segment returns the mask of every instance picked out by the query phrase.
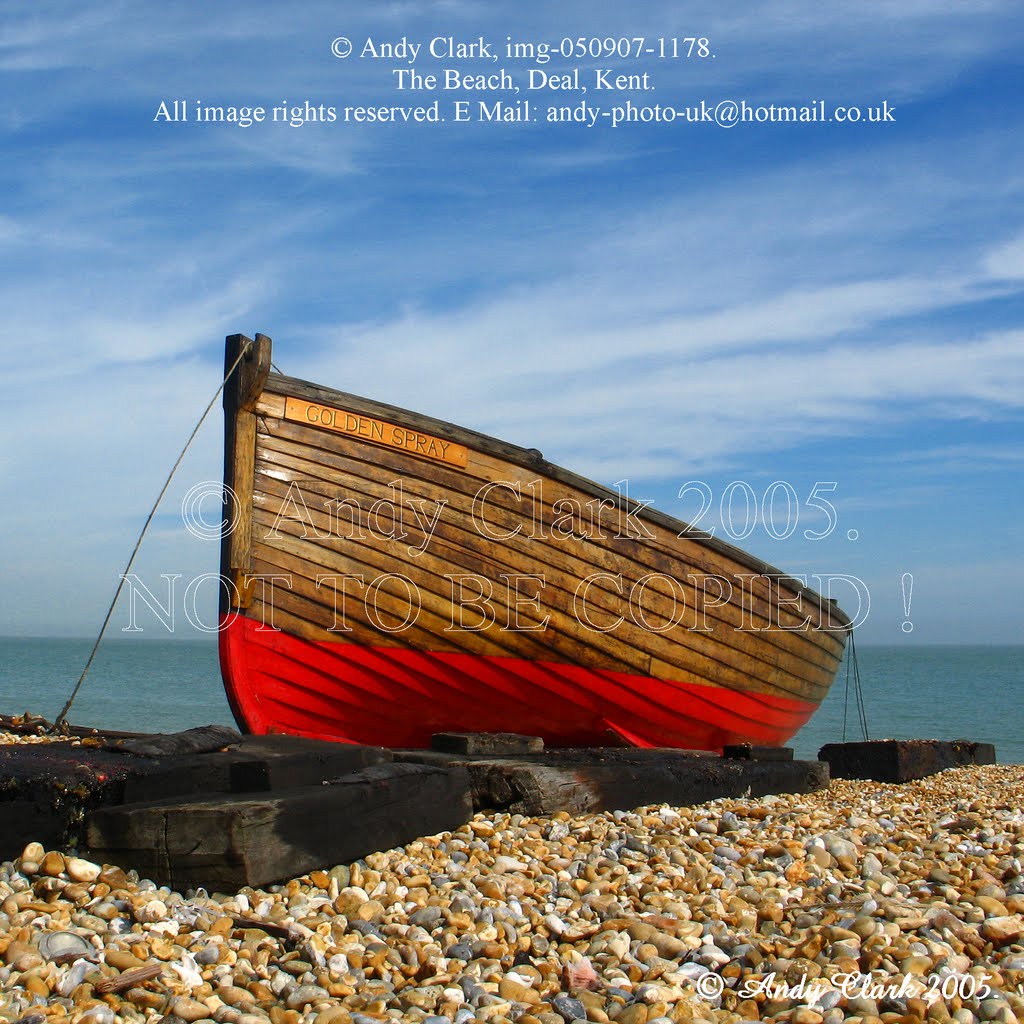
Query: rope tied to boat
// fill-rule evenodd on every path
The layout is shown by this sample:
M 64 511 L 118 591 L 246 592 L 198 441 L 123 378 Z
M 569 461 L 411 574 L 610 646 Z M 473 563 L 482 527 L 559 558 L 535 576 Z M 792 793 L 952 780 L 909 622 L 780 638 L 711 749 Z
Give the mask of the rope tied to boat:
M 847 717 L 851 693 L 851 680 L 853 684 L 854 697 L 860 725 L 864 741 L 870 740 L 861 680 L 853 633 L 849 633 L 849 654 L 847 660 L 846 686 L 844 698 L 843 741 L 847 741 Z
M 156 512 L 188 450 L 227 383 L 254 342 L 247 340 L 194 427 L 172 467 L 151 508 L 120 578 L 98 634 L 84 667 L 67 701 L 51 727 L 56 732 L 66 727 L 66 718 L 88 674 L 110 621 L 127 576 L 130 572 L 142 543 Z

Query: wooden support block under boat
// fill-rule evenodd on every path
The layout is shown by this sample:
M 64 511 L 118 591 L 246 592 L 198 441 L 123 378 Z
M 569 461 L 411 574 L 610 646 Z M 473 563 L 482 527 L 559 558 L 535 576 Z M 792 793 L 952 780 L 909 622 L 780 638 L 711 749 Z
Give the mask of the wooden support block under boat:
M 122 806 L 97 810 L 88 821 L 87 842 L 93 859 L 132 865 L 146 876 L 182 891 L 200 886 L 217 891 L 235 891 L 244 886 L 260 886 L 297 876 L 318 867 L 351 861 L 368 854 L 461 826 L 472 814 L 469 779 L 464 769 L 405 764 L 380 764 L 322 784 L 257 795 L 251 794 Z
M 174 734 L 93 734 L 85 730 L 71 729 L 71 738 L 0 745 L 0 859 L 16 857 L 29 841 L 38 841 L 51 848 L 70 848 L 83 843 L 83 820 L 96 808 L 176 798 L 201 798 L 212 793 L 262 792 L 315 784 L 392 759 L 390 750 L 310 740 L 293 736 L 241 736 L 236 730 L 222 726 L 205 726 Z
M 541 752 L 544 748 L 544 740 L 540 737 L 509 733 L 440 733 L 432 735 L 431 748 L 436 751 L 448 753 L 483 755 L 510 755 Z
M 325 742 L 284 735 L 252 736 L 236 737 L 235 742 L 218 751 L 159 759 L 149 772 L 130 778 L 125 786 L 124 803 L 137 803 L 213 793 L 256 793 L 317 784 L 372 765 L 392 761 L 391 752 L 383 748 Z
M 475 811 L 499 810 L 530 815 L 545 815 L 564 810 L 572 814 L 610 810 L 623 810 L 651 804 L 691 805 L 722 797 L 759 796 L 783 792 L 806 793 L 826 788 L 829 782 L 828 766 L 820 761 L 729 760 L 697 751 L 610 748 L 606 749 L 549 750 L 541 754 L 500 758 L 466 757 L 431 751 L 395 751 L 396 758 L 426 763 L 465 767 L 471 778 Z
M 904 782 L 927 777 L 949 768 L 967 765 L 996 764 L 996 752 L 993 744 L 962 740 L 953 741 L 884 739 L 871 741 L 826 744 L 819 750 L 819 757 L 829 763 L 832 776 L 836 778 L 870 779 L 881 782 Z
M 69 848 L 80 843 L 83 816 L 96 806 L 121 803 L 127 781 L 146 771 L 151 765 L 150 760 L 140 755 L 103 750 L 99 745 L 79 746 L 67 741 L 0 745 L 0 860 L 17 857 L 28 841 L 39 841 L 49 848 Z
M 787 761 L 793 760 L 793 748 L 785 747 L 758 746 L 747 743 L 742 744 L 726 745 L 723 750 L 723 757 L 738 760 Z

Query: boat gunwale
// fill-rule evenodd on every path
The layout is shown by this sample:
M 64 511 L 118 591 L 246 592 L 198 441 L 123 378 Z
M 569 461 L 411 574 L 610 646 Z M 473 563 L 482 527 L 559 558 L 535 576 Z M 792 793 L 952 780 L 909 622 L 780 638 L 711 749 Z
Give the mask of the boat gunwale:
M 505 461 L 513 465 L 540 473 L 553 480 L 599 499 L 612 501 L 619 510 L 671 532 L 680 541 L 692 540 L 762 575 L 775 579 L 791 591 L 816 603 L 826 622 L 814 628 L 830 632 L 850 632 L 851 619 L 834 600 L 827 599 L 807 585 L 745 550 L 714 537 L 660 510 L 630 499 L 588 478 L 546 460 L 537 449 L 525 448 L 472 429 L 398 406 L 277 373 L 270 372 L 261 392 L 308 400 L 314 398 L 328 405 L 348 406 L 351 411 L 384 419 L 396 419 L 400 425 L 414 426 Z M 687 537 L 678 536 L 687 530 Z

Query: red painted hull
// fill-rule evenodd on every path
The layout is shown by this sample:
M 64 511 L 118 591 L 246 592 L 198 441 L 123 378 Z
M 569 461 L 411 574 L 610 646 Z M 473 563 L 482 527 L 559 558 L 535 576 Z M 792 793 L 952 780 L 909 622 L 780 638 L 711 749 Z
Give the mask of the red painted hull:
M 395 747 L 429 747 L 432 734 L 445 731 L 514 732 L 543 736 L 549 746 L 625 745 L 719 750 L 727 743 L 784 744 L 811 716 L 818 704 L 776 696 L 557 663 L 459 653 L 426 652 L 401 648 L 363 647 L 343 642 L 310 642 L 280 630 L 267 629 L 241 613 L 223 618 L 220 640 L 221 665 L 229 700 L 240 727 L 254 733 L 283 732 L 346 742 Z

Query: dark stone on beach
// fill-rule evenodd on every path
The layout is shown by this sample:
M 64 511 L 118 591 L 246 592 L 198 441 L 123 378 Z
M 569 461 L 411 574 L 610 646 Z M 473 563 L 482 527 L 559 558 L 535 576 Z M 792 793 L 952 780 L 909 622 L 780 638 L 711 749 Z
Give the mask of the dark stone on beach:
M 441 923 L 444 915 L 441 907 L 437 906 L 427 906 L 419 909 L 410 914 L 408 919 L 409 924 L 421 927 L 429 931 Z
M 349 930 L 357 932 L 365 937 L 371 937 L 380 938 L 380 924 L 371 921 L 355 920 L 348 921 Z
M 913 740 L 884 740 L 828 744 L 819 751 L 820 759 L 828 763 L 833 778 L 866 779 L 882 782 L 904 782 L 926 777 L 947 769 L 967 765 L 983 765 L 997 763 L 994 745 L 965 740 L 947 741 L 917 739 Z
M 567 1022 L 587 1019 L 586 1009 L 580 1000 L 561 993 L 552 1000 L 552 1005 L 555 1011 Z

